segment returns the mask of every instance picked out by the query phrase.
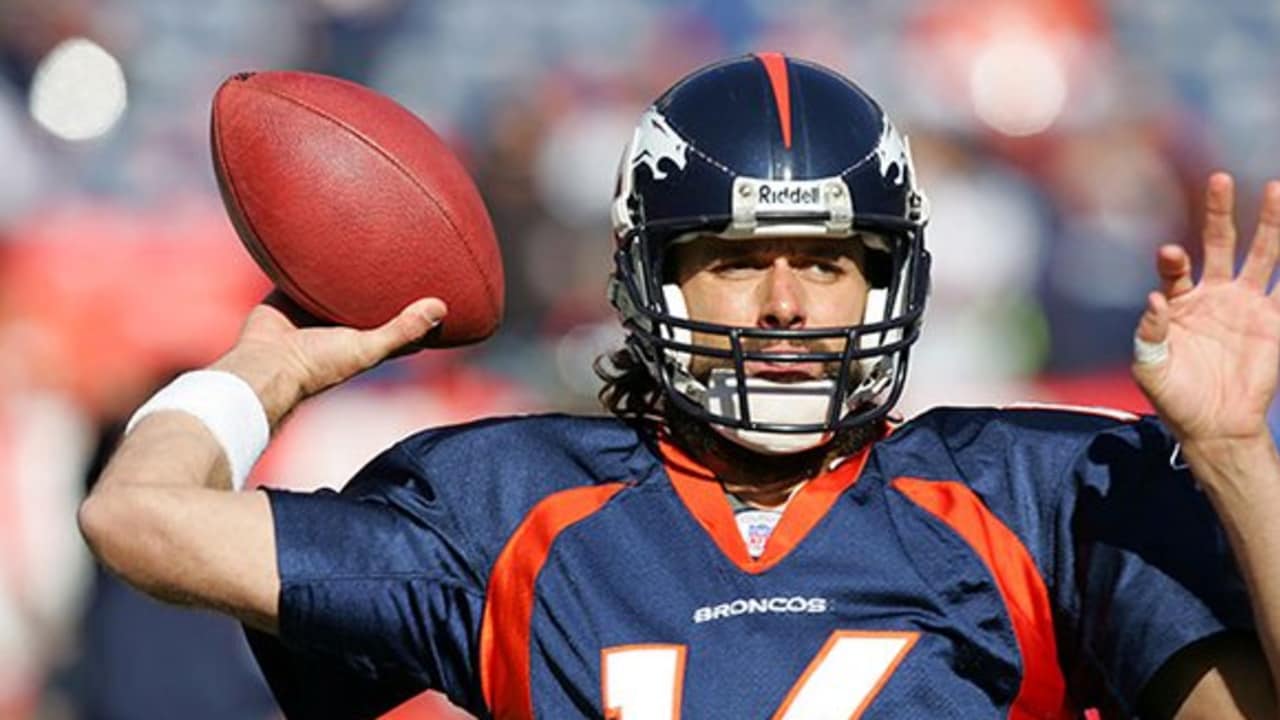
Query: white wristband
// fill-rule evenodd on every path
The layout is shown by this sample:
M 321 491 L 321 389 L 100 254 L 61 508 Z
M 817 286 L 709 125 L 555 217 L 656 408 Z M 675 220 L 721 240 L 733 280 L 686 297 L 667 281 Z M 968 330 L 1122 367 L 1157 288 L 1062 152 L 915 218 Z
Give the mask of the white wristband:
M 130 432 L 140 420 L 152 413 L 169 410 L 184 412 L 195 417 L 205 425 L 222 448 L 230 466 L 233 490 L 242 490 L 250 472 L 268 444 L 270 431 L 267 415 L 256 393 L 246 381 L 229 371 L 199 370 L 184 373 L 147 400 L 133 415 L 127 424 L 126 433 Z

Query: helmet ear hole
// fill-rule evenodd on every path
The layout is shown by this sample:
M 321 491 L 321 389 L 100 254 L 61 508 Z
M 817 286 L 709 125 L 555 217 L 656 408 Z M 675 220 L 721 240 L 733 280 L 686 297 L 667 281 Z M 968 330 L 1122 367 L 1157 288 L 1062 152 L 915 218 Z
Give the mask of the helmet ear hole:
M 868 248 L 865 253 L 864 270 L 868 284 L 874 288 L 887 288 L 891 283 L 894 271 L 893 255 L 889 252 L 872 248 Z

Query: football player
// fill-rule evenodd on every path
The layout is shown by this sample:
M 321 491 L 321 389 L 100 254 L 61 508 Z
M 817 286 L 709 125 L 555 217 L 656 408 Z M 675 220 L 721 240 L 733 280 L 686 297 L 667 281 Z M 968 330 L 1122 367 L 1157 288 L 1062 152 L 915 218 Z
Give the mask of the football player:
M 379 329 L 298 328 L 272 303 L 254 309 L 237 344 L 210 368 L 183 377 L 146 404 L 79 516 L 86 538 L 107 566 L 155 596 L 229 612 L 249 626 L 256 654 L 286 713 L 298 717 L 372 717 L 429 688 L 476 714 L 504 718 L 1063 718 L 1094 706 L 1110 716 L 1274 718 L 1280 634 L 1280 460 L 1264 419 L 1280 369 L 1280 298 L 1266 291 L 1280 245 L 1280 183 L 1268 184 L 1260 225 L 1237 274 L 1230 177 L 1209 178 L 1202 278 L 1194 281 L 1188 253 L 1166 245 L 1155 260 L 1162 283 L 1136 328 L 1134 373 L 1160 417 L 1053 409 L 939 409 L 898 425 L 886 420 L 902 387 L 928 292 L 927 201 L 913 169 L 910 145 L 871 98 L 838 73 L 769 52 L 716 63 L 682 79 L 645 111 L 623 156 L 612 214 L 617 254 L 609 292 L 627 333 L 626 348 L 601 362 L 610 417 L 522 416 L 422 432 L 390 448 L 357 474 L 341 493 L 235 492 L 268 436 L 297 403 L 372 366 L 447 317 L 441 301 L 425 298 Z

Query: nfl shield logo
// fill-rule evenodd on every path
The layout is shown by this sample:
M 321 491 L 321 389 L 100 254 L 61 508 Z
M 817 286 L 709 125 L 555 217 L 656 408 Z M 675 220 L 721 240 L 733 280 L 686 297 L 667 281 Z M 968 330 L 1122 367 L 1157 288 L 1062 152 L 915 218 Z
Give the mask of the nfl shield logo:
M 748 552 L 752 558 L 759 558 L 764 552 L 768 539 L 779 521 L 780 513 L 775 511 L 750 509 L 737 512 L 735 516 L 740 532 L 746 544 Z

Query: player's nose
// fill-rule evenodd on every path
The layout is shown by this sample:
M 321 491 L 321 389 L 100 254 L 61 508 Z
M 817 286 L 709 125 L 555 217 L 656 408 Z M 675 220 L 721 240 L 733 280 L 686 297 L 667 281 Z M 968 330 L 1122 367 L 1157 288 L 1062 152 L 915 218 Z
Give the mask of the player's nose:
M 806 319 L 803 289 L 794 269 L 784 256 L 775 260 L 766 273 L 762 288 L 762 298 L 757 325 L 766 329 L 796 329 L 804 327 Z

